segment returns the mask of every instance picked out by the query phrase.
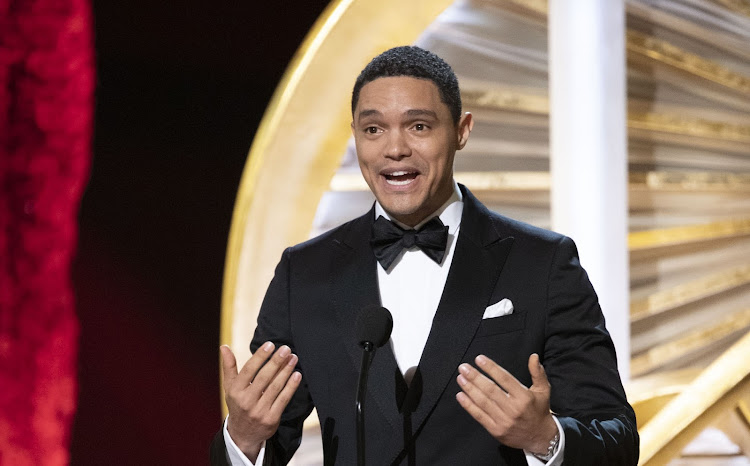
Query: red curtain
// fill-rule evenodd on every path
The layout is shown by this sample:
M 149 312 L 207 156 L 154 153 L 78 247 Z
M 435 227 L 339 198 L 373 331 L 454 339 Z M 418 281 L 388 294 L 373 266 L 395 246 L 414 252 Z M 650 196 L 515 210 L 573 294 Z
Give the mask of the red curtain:
M 65 465 L 70 460 L 68 451 L 76 400 L 76 368 L 78 327 L 70 278 L 70 267 L 76 244 L 78 207 L 89 171 L 91 148 L 94 77 L 91 10 L 87 0 L 0 0 L 0 465 Z

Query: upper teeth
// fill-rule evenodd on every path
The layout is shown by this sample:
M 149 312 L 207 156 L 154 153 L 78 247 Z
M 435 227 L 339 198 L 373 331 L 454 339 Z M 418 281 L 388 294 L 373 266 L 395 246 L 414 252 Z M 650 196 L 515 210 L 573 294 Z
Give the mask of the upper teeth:
M 407 174 L 410 172 L 404 171 L 398 171 L 390 174 L 390 176 L 402 176 Z

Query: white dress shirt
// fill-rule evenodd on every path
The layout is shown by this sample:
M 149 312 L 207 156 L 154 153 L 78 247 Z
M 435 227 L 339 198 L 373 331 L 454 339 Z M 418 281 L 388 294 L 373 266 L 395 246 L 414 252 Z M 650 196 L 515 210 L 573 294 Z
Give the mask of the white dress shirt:
M 407 383 L 410 383 L 423 352 L 451 265 L 459 233 L 463 206 L 462 194 L 454 181 L 454 191 L 450 198 L 434 213 L 415 226 L 417 230 L 431 219 L 437 216 L 448 229 L 448 238 L 445 254 L 441 264 L 436 263 L 415 246 L 409 249 L 404 249 L 387 271 L 377 262 L 377 273 L 381 304 L 391 312 L 393 319 L 393 329 L 390 342 L 396 361 Z M 225 421 L 224 428 L 224 436 L 230 462 L 234 466 L 253 466 L 235 445 L 228 433 Z M 563 431 L 558 419 L 553 416 L 558 428 L 560 439 L 555 455 L 546 464 L 548 466 L 557 466 L 562 463 L 565 438 Z M 375 207 L 375 219 L 382 216 L 405 229 L 409 227 L 391 218 L 377 201 Z M 529 466 L 545 464 L 529 453 L 525 453 Z M 255 463 L 262 464 L 264 447 Z
M 410 383 L 424 349 L 445 284 L 452 260 L 459 231 L 463 204 L 460 192 L 456 187 L 453 194 L 443 206 L 414 227 L 418 230 L 431 219 L 437 216 L 448 229 L 448 239 L 442 263 L 438 264 L 415 246 L 409 249 L 404 249 L 387 271 L 378 263 L 377 272 L 381 305 L 390 311 L 393 317 L 393 329 L 390 342 L 397 363 L 408 384 Z M 375 208 L 375 218 L 382 216 L 405 229 L 411 228 L 391 218 L 377 202 Z

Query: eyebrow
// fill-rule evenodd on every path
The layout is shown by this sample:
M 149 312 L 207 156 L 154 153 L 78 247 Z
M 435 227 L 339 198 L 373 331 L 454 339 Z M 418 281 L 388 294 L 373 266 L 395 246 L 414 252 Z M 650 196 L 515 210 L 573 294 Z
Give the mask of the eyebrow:
M 406 112 L 407 116 L 412 117 L 416 117 L 427 116 L 432 118 L 437 119 L 437 115 L 434 111 L 426 109 L 411 109 Z
M 373 109 L 365 109 L 367 110 L 362 110 L 358 115 L 358 120 L 362 120 L 364 118 L 374 115 L 382 115 L 380 114 L 382 113 L 377 110 Z
M 426 109 L 410 109 L 405 112 L 406 116 L 411 117 L 422 117 L 426 116 L 437 120 L 437 115 L 434 111 Z M 364 118 L 375 115 L 383 115 L 380 111 L 373 109 L 367 109 L 361 111 L 358 115 L 358 120 L 362 120 Z

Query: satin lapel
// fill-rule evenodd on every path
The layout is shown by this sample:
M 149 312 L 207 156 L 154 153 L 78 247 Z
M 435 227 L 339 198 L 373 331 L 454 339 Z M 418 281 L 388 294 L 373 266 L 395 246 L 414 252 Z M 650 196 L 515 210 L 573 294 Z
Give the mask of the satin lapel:
M 419 363 L 422 391 L 421 395 L 409 393 L 407 399 L 418 400 L 413 417 L 413 432 L 417 432 L 452 378 L 457 376 L 457 370 L 481 322 L 483 315 L 513 242 L 513 237 L 502 238 L 496 230 L 488 211 L 464 188 L 464 211 L 458 240 L 452 264 L 424 351 Z
M 356 324 L 358 312 L 369 306 L 381 304 L 377 278 L 376 261 L 369 242 L 374 212 L 371 210 L 368 214 L 353 222 L 350 228 L 337 243 L 337 247 L 333 259 L 333 279 L 331 292 L 342 335 L 354 372 L 358 374 L 360 370 L 362 351 L 356 340 Z M 374 399 L 377 406 L 394 429 L 399 425 L 396 398 L 397 376 L 402 377 L 389 344 L 377 349 L 373 359 L 369 375 L 368 394 Z M 352 416 L 354 416 L 354 400 L 351 400 L 352 408 Z M 368 407 L 368 411 L 376 406 Z

